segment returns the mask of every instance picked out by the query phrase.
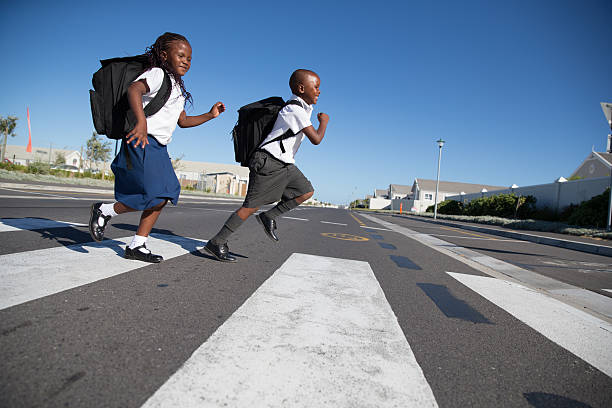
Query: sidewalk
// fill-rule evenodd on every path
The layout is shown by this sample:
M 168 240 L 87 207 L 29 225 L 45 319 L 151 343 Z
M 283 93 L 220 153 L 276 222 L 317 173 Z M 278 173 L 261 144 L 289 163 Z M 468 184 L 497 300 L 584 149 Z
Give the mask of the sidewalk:
M 407 218 L 418 221 L 453 227 L 515 239 L 528 241 L 541 244 L 548 245 L 590 253 L 612 257 L 612 241 L 582 236 L 575 236 L 564 234 L 547 232 L 511 229 L 503 227 L 491 226 L 461 221 L 445 220 L 434 220 L 430 218 L 410 215 L 404 215 L 373 212 L 377 214 L 394 217 Z

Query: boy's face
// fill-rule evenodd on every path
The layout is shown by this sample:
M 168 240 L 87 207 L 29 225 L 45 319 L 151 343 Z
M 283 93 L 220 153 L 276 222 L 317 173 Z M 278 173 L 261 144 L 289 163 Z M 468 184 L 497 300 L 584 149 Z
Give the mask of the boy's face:
M 191 62 L 192 50 L 189 44 L 183 41 L 173 41 L 170 45 L 168 51 L 162 51 L 161 55 L 168 64 L 171 70 L 181 76 L 185 75 L 190 68 Z
M 299 86 L 300 91 L 302 92 L 300 96 L 307 104 L 313 105 L 317 103 L 318 98 L 320 94 L 320 78 L 315 74 L 309 74 L 305 79 Z

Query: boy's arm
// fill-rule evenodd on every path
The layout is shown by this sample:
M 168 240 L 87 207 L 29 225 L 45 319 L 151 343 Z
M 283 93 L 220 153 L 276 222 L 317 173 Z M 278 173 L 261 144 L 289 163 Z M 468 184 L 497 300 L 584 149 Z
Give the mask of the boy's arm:
M 302 130 L 311 142 L 312 144 L 317 145 L 321 142 L 325 134 L 326 128 L 329 120 L 329 116 L 324 113 L 320 113 L 316 116 L 319 121 L 319 126 L 316 131 L 312 125 L 307 127 Z
M 185 111 L 182 111 L 179 117 L 178 122 L 179 127 L 183 128 L 187 128 L 197 126 L 217 117 L 223 112 L 225 111 L 225 107 L 222 102 L 218 102 L 214 104 L 209 112 L 201 115 L 195 116 L 187 116 Z
M 146 119 L 142 105 L 142 95 L 150 91 L 148 85 L 145 79 L 142 79 L 131 84 L 128 89 L 128 100 L 130 107 L 136 118 L 137 122 L 136 126 L 126 135 L 126 140 L 128 144 L 135 139 L 134 147 L 138 147 L 140 143 L 143 148 L 148 144 Z

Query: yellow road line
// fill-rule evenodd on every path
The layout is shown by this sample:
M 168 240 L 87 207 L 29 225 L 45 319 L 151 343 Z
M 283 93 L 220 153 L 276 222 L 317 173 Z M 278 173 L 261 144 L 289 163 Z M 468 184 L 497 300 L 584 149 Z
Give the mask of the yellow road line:
M 365 224 L 355 216 L 351 213 L 350 212 L 351 217 L 353 217 L 360 225 L 364 226 Z
M 440 228 L 443 229 L 461 233 L 464 234 L 485 238 L 493 240 L 498 240 L 497 238 L 493 238 L 478 234 L 462 231 L 462 230 L 455 228 L 441 226 Z

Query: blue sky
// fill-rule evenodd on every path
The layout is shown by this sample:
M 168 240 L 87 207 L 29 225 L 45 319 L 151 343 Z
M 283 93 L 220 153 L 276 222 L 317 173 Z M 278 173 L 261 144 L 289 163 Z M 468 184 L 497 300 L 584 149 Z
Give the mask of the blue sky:
M 88 96 L 92 74 L 99 68 L 99 59 L 142 53 L 164 31 L 178 32 L 189 38 L 193 48 L 192 70 L 183 78 L 195 101 L 188 114 L 205 113 L 215 101 L 222 100 L 229 110 L 218 119 L 193 129 L 177 129 L 168 148 L 172 156 L 184 155 L 185 160 L 233 163 L 233 148 L 229 134 L 241 105 L 273 95 L 289 97 L 288 77 L 295 68 L 308 68 L 320 73 L 322 93 L 312 118 L 321 110 L 332 117 L 324 141 L 317 147 L 305 141 L 295 160 L 314 185 L 316 198 L 341 204 L 393 183 L 411 185 L 416 177 L 436 179 L 438 138 L 448 141 L 443 149 L 441 180 L 507 186 L 541 184 L 572 173 L 592 149 L 605 150 L 608 127 L 599 102 L 612 102 L 612 2 L 608 1 L 455 1 L 211 2 L 105 2 L 91 5 L 87 2 L 3 2 L 0 6 L 0 33 L 3 55 L 0 73 L 3 78 L 0 115 L 18 115 L 17 135 L 8 144 L 27 144 L 26 106 L 31 111 L 33 145 L 79 149 L 93 133 Z

